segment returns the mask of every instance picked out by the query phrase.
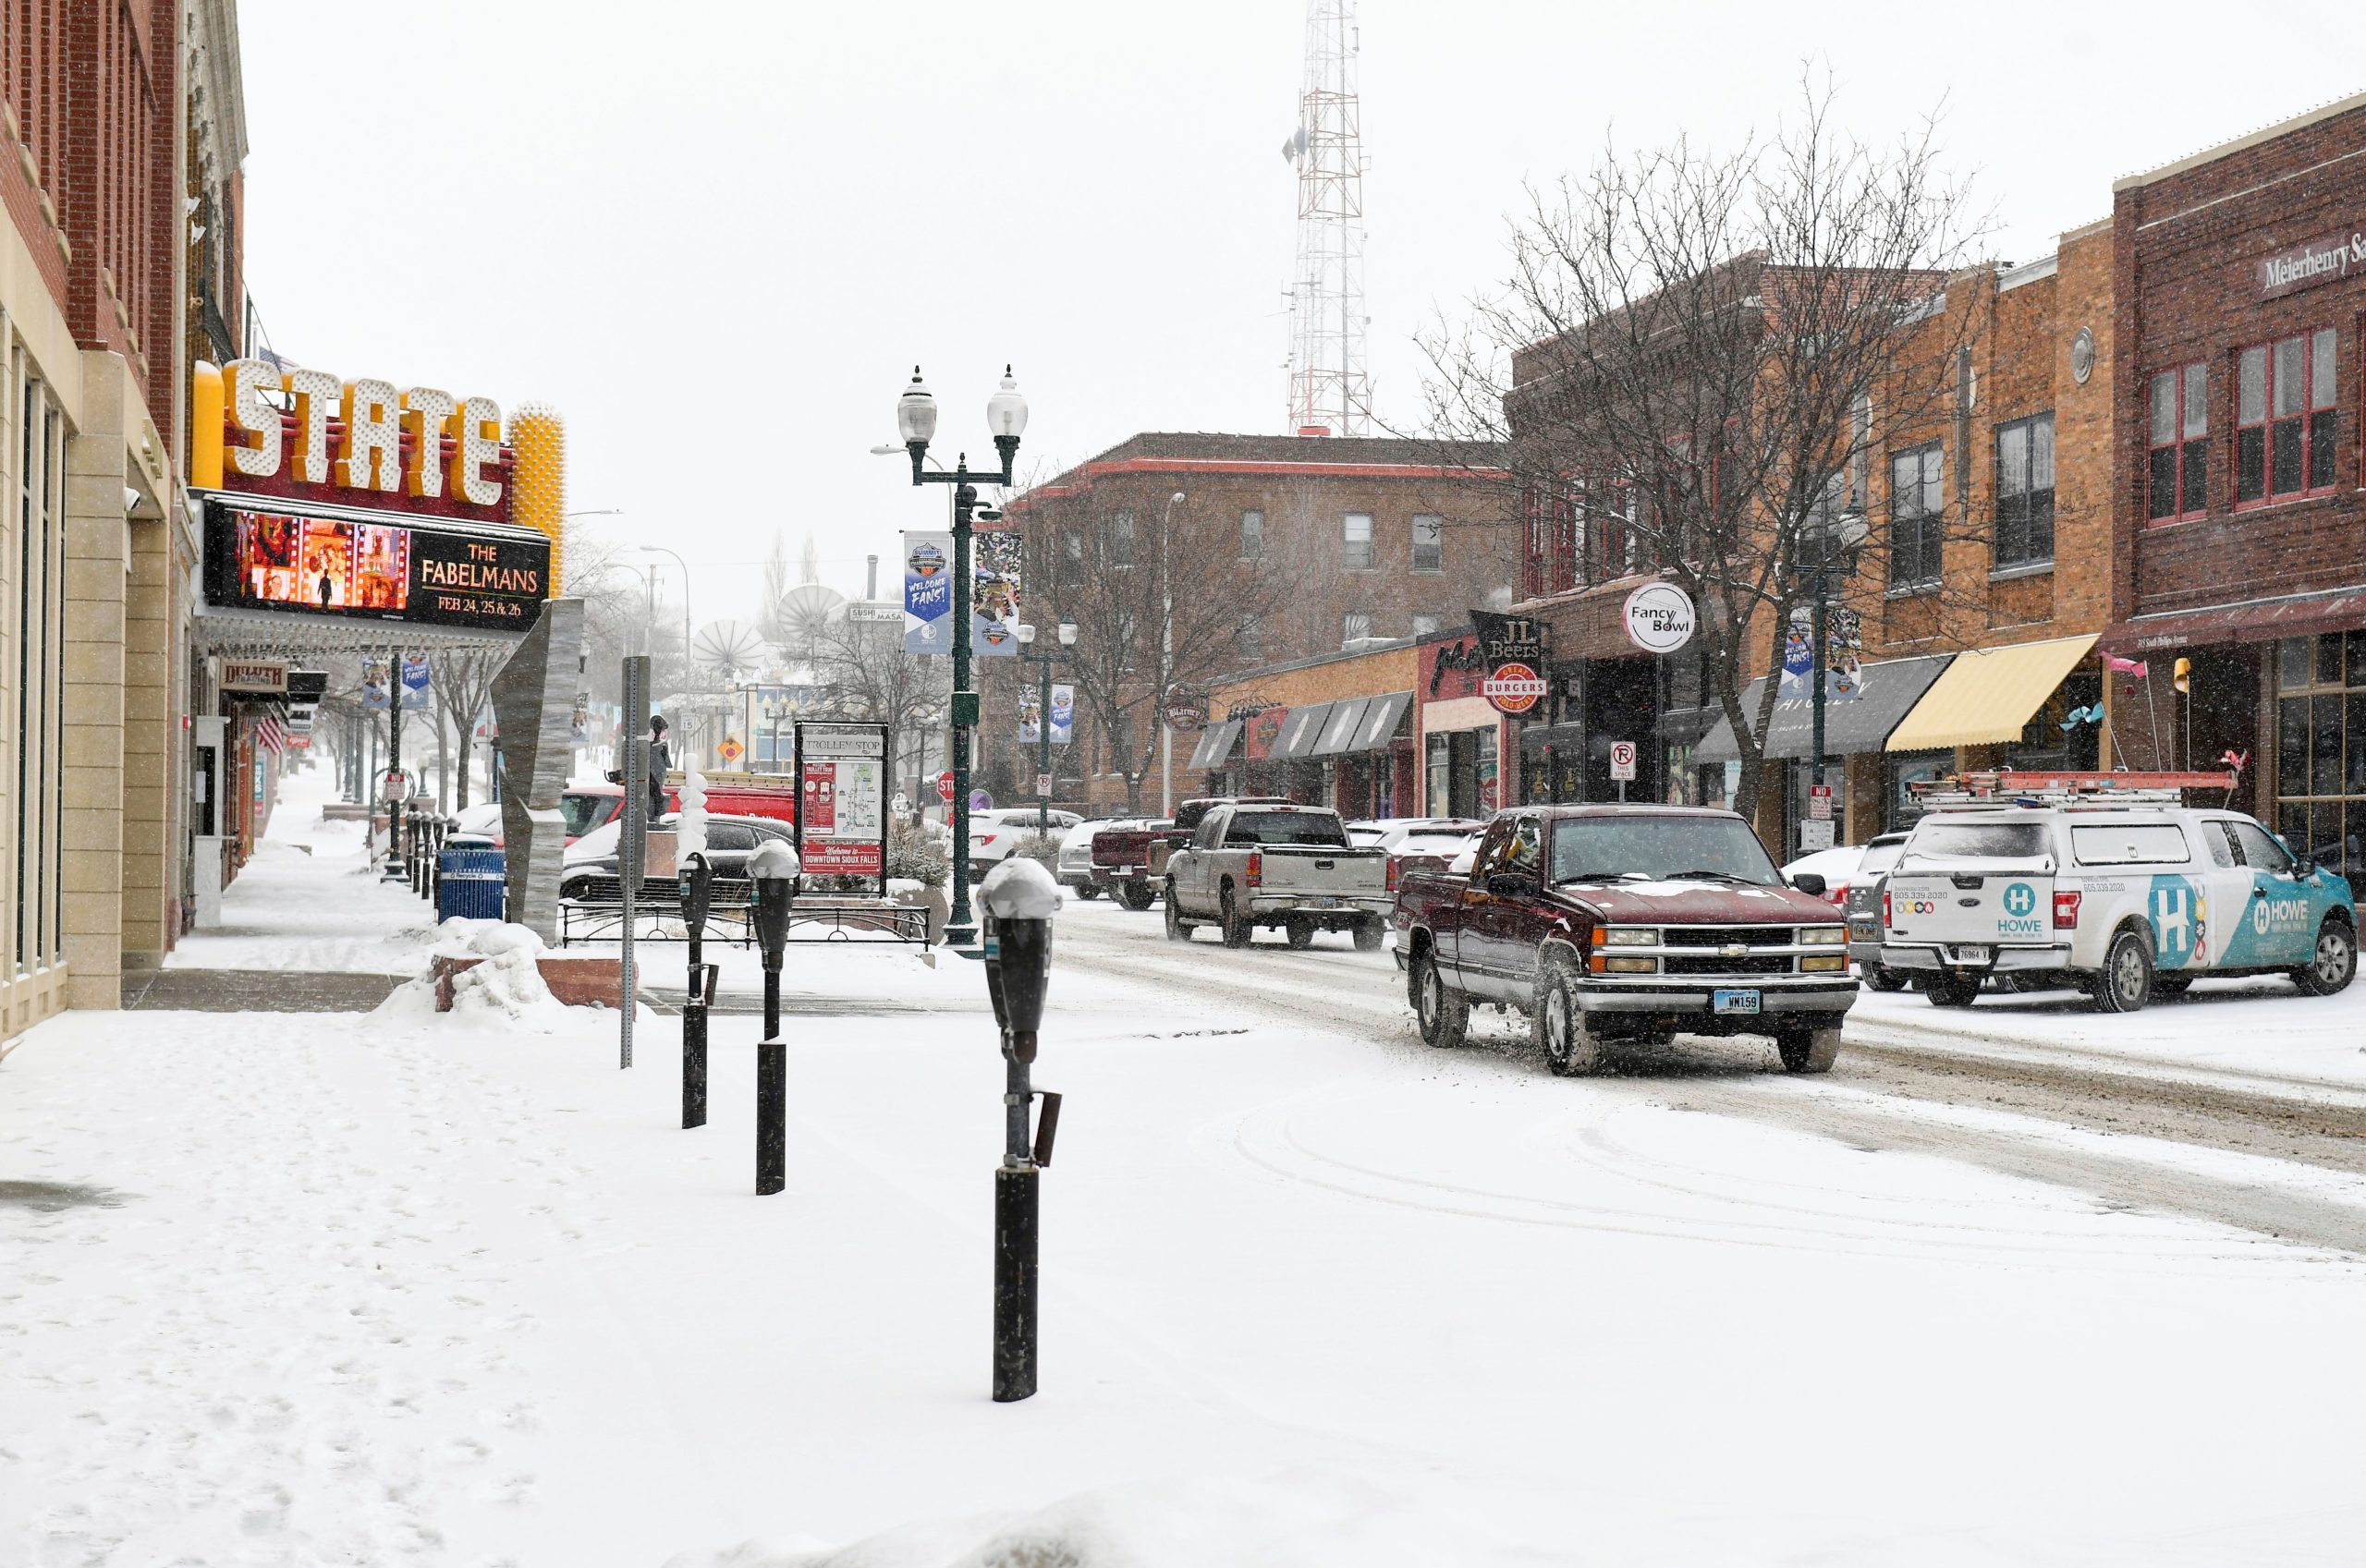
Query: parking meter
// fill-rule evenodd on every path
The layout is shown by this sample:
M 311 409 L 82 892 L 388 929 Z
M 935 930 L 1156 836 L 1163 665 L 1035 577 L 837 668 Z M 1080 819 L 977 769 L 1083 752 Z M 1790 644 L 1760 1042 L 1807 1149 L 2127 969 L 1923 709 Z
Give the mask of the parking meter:
M 686 1129 L 702 1126 L 707 1121 L 708 1066 L 708 1015 L 717 977 L 717 966 L 703 962 L 703 929 L 709 916 L 712 893 L 712 867 L 703 850 L 695 850 L 677 861 L 677 882 L 688 951 L 685 996 L 682 1016 L 682 1126 Z
M 753 917 L 762 954 L 764 979 L 764 1038 L 758 1047 L 757 1167 L 756 1188 L 759 1195 L 778 1193 L 785 1188 L 786 1149 L 786 1057 L 779 1019 L 781 969 L 792 907 L 801 867 L 797 851 L 786 841 L 768 838 L 751 857 L 749 869 L 755 891 Z
M 1033 1062 L 1047 987 L 1052 942 L 1052 919 L 1061 902 L 1059 889 L 1048 872 L 1033 858 L 1008 857 L 987 877 L 981 897 L 988 920 L 984 958 L 990 992 L 997 1019 L 1018 1061 Z
M 748 868 L 754 885 L 755 900 L 753 914 L 766 970 L 776 975 L 780 967 L 801 865 L 796 850 L 786 841 L 769 838 L 751 856 Z M 768 1033 L 774 1027 L 775 1021 L 768 1023 Z
M 1035 1058 L 1047 987 L 1054 918 L 1063 901 L 1058 885 L 1041 863 L 1013 855 L 989 873 L 980 893 L 984 913 L 984 963 L 1006 1064 L 1005 1156 L 995 1173 L 994 1270 L 993 1397 L 997 1403 L 1022 1400 L 1035 1392 L 1038 1255 L 1038 1192 L 1042 1166 L 1048 1161 L 1057 1099 L 1047 1094 L 1044 1136 L 1037 1149 L 1030 1147 L 1031 1066 Z

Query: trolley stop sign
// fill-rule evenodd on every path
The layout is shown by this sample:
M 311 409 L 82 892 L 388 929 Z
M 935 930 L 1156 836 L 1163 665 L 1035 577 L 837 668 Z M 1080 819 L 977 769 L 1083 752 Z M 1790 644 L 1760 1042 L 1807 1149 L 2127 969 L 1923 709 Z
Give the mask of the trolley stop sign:
M 1509 714 L 1525 713 L 1548 693 L 1547 684 L 1530 664 L 1515 661 L 1502 664 L 1481 682 L 1481 692 L 1498 711 Z

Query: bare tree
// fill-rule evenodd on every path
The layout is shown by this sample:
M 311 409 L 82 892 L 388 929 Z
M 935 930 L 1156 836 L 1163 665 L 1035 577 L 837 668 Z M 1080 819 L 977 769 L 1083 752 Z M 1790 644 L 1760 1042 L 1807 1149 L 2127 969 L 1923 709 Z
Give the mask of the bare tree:
M 1241 560 L 1238 529 L 1185 501 L 1148 513 L 1128 532 L 1111 517 L 1062 517 L 1063 527 L 1031 541 L 1030 618 L 1040 627 L 1072 619 L 1079 627 L 1078 641 L 1057 679 L 1070 683 L 1103 743 L 1104 758 L 1126 783 L 1129 811 L 1140 812 L 1142 782 L 1157 764 L 1161 717 L 1178 693 L 1203 693 L 1213 682 L 1263 658 L 1250 628 L 1280 626 L 1305 582 L 1275 559 Z M 1067 556 L 1064 531 L 1081 540 L 1082 559 Z
M 477 718 L 489 711 L 492 684 L 508 659 L 510 650 L 505 648 L 442 650 L 432 656 L 432 689 L 443 719 L 450 725 L 458 771 L 454 809 L 465 809 L 470 803 L 470 763 L 475 743 L 475 725 Z
M 906 743 L 945 719 L 949 681 L 948 662 L 935 657 L 914 657 L 905 653 L 901 622 L 856 621 L 841 615 L 827 622 L 812 639 L 813 672 L 823 694 L 823 705 L 830 717 L 884 723 L 887 728 L 885 755 L 899 786 L 909 782 L 900 766 Z
M 1790 615 L 1863 533 L 1874 453 L 1934 435 L 1957 393 L 1957 353 L 1975 329 L 1970 289 L 1947 290 L 1986 228 L 1940 167 L 1933 124 L 1887 152 L 1862 146 L 1835 127 L 1830 91 L 1807 82 L 1800 113 L 1770 141 L 1716 157 L 1689 146 L 1605 158 L 1591 174 L 1536 193 L 1512 232 L 1512 276 L 1462 324 L 1428 336 L 1428 409 L 1433 437 L 1505 442 L 1509 464 L 1494 475 L 1549 552 L 1575 561 L 1580 583 L 1661 573 L 1692 596 L 1711 687 L 1704 699 L 1732 724 L 1742 763 L 1738 809 L 1756 810 Z M 1877 601 L 1895 551 L 1904 582 L 1936 577 L 1937 541 L 1919 516 L 1909 537 L 1875 530 L 1857 597 Z M 1748 711 L 1743 695 L 1755 675 L 1768 678 Z M 1931 527 L 1964 526 L 1945 507 Z

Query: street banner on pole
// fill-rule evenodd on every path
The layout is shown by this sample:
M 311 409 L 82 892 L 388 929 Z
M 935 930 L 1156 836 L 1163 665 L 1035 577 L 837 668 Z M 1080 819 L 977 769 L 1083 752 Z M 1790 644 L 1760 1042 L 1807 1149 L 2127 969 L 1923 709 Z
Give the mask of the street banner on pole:
M 402 708 L 408 711 L 424 711 L 430 708 L 431 672 L 428 656 L 424 654 L 404 654 L 401 659 Z
M 795 726 L 796 775 L 799 782 L 795 833 L 801 866 L 806 874 L 848 875 L 878 879 L 884 893 L 886 813 L 885 725 L 876 723 L 798 723 Z
M 1017 629 L 1020 619 L 1022 537 L 1014 529 L 978 529 L 973 536 L 974 576 L 972 654 L 981 657 L 1016 657 L 1018 650 Z
M 1055 684 L 1051 689 L 1051 743 L 1056 747 L 1070 744 L 1072 739 L 1074 710 L 1074 690 L 1071 685 Z
M 369 711 L 385 711 L 389 709 L 393 676 L 389 662 L 382 659 L 373 659 L 365 663 L 362 683 L 362 707 Z
M 1857 700 L 1862 697 L 1861 656 L 1862 647 L 1860 617 L 1857 611 L 1835 606 L 1826 614 L 1825 701 Z M 1782 699 L 1807 700 L 1811 695 L 1811 608 L 1802 606 L 1792 610 L 1778 694 Z
M 1022 689 L 1018 698 L 1018 739 L 1023 744 L 1040 744 L 1042 737 L 1038 692 Z
M 950 654 L 953 645 L 952 594 L 952 537 L 948 531 L 921 531 L 902 534 L 906 570 L 904 594 L 905 651 L 909 654 Z

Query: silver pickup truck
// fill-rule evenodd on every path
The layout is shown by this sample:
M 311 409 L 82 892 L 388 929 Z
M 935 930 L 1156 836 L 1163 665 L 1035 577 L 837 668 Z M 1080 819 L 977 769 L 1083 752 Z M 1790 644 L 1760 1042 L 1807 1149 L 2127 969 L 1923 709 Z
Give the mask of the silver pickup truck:
M 1201 922 L 1218 925 L 1227 947 L 1246 946 L 1256 926 L 1282 927 L 1292 948 L 1306 948 L 1317 930 L 1348 930 L 1359 951 L 1377 951 L 1396 899 L 1394 860 L 1384 850 L 1353 847 L 1337 812 L 1323 808 L 1269 803 L 1216 806 L 1200 823 L 1188 845 L 1170 855 L 1165 871 L 1165 924 L 1169 940 L 1187 942 Z

